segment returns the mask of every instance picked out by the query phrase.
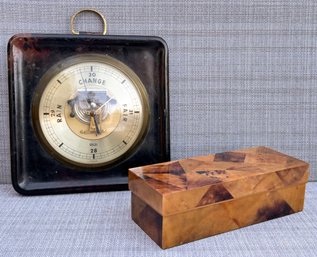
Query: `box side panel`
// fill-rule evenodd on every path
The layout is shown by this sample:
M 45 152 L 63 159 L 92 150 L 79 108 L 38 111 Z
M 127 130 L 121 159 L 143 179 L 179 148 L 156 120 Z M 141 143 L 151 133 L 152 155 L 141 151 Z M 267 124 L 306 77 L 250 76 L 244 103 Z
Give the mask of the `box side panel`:
M 159 214 L 152 208 L 143 201 L 137 196 L 133 193 L 131 195 L 132 217 L 133 221 L 156 243 L 161 247 L 162 247 L 162 216 Z
M 277 190 L 259 193 L 240 198 L 202 207 L 189 211 L 164 217 L 163 224 L 163 235 L 162 244 L 163 248 L 167 248 L 179 245 L 199 239 L 224 232 L 254 224 L 291 214 L 302 210 L 304 201 L 305 184 L 300 184 Z

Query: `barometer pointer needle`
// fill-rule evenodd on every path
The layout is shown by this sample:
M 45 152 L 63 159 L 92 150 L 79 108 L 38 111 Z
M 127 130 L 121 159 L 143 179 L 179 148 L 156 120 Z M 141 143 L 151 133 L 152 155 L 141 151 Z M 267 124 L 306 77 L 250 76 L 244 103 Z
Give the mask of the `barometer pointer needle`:
M 100 110 L 108 103 L 114 98 L 112 97 L 111 96 L 108 100 L 97 109 L 96 110 L 95 112 L 98 112 Z
M 91 118 L 92 116 L 95 124 L 96 130 L 96 137 L 99 133 L 100 135 L 100 129 L 99 129 L 96 117 L 96 113 L 93 111 L 91 111 L 90 116 L 91 114 Z
M 100 130 L 97 123 L 96 117 L 96 113 L 100 110 L 109 102 L 113 99 L 112 97 L 110 98 L 103 104 L 97 109 L 95 111 L 91 111 L 90 115 L 92 116 L 95 124 L 96 130 L 96 137 L 99 133 L 100 135 Z

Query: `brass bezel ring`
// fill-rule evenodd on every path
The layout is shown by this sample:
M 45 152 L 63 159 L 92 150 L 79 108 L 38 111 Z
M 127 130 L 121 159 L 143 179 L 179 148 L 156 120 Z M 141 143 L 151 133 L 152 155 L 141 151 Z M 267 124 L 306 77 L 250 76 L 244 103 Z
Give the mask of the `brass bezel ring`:
M 90 8 L 86 8 L 78 11 L 74 14 L 71 16 L 70 25 L 71 29 L 71 33 L 75 35 L 79 35 L 81 33 L 77 31 L 76 32 L 74 27 L 75 19 L 80 13 L 87 12 L 91 12 L 97 15 L 101 20 L 103 24 L 103 32 L 100 34 L 105 35 L 106 35 L 107 29 L 107 25 L 105 17 L 103 16 L 101 12 L 97 11 L 96 9 Z
M 114 58 L 107 55 L 95 54 L 83 54 L 79 55 L 75 55 L 57 63 L 47 70 L 39 82 L 33 95 L 32 104 L 32 123 L 38 139 L 46 150 L 48 152 L 56 159 L 70 167 L 75 167 L 88 171 L 92 169 L 95 171 L 95 168 L 107 168 L 117 164 L 129 158 L 137 149 L 141 144 L 150 127 L 150 110 L 149 97 L 146 89 L 143 83 L 138 76 L 132 69 L 122 62 Z M 135 141 L 126 152 L 124 152 L 121 156 L 106 162 L 96 163 L 87 163 L 77 162 L 69 159 L 55 150 L 47 140 L 40 125 L 39 112 L 39 105 L 44 91 L 49 81 L 57 74 L 67 68 L 80 63 L 90 62 L 93 61 L 103 63 L 110 65 L 124 73 L 128 77 L 133 81 L 133 85 L 138 92 L 141 100 L 142 108 L 144 110 L 142 127 Z

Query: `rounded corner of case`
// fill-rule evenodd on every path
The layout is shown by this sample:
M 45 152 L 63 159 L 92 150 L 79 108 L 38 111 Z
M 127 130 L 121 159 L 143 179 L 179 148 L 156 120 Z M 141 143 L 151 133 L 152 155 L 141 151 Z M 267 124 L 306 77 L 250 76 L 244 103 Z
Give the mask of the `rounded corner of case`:
M 12 181 L 12 185 L 15 191 L 20 194 L 23 195 L 31 195 L 31 194 L 27 189 L 23 188 L 23 186 L 15 181 Z
M 27 34 L 17 33 L 19 34 L 15 34 L 10 37 L 8 41 L 8 48 L 12 47 L 14 44 L 16 40 L 21 40 L 19 39 L 24 38 L 28 36 Z
M 159 43 L 163 47 L 166 52 L 170 51 L 169 50 L 168 45 L 166 41 L 166 40 L 159 36 L 154 36 L 153 39 Z

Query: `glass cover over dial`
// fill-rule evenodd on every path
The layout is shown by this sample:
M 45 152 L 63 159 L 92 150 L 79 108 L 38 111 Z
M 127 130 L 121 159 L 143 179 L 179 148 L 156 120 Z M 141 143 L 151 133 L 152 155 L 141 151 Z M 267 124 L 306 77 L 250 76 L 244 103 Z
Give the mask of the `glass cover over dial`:
M 149 110 L 146 90 L 136 74 L 124 64 L 108 56 L 96 55 L 84 55 L 70 58 L 49 70 L 41 80 L 33 101 L 33 121 L 40 137 L 45 146 L 58 158 L 70 163 L 80 166 L 101 166 L 109 164 L 121 159 L 132 153 L 141 142 L 148 126 Z

